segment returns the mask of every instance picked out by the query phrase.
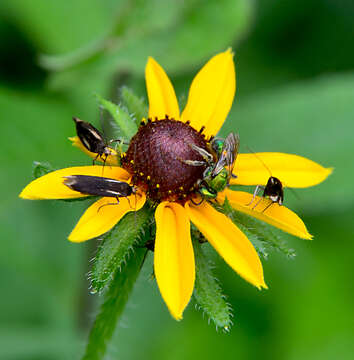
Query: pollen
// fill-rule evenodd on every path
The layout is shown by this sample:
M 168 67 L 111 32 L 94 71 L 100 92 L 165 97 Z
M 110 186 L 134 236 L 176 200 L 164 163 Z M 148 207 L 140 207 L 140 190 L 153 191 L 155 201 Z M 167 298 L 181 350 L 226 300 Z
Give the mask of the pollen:
M 179 121 L 167 117 L 164 119 L 157 119 L 148 122 L 140 126 L 136 135 L 132 138 L 125 156 L 122 160 L 122 165 L 132 176 L 132 183 L 146 193 L 148 198 L 156 202 L 165 201 L 175 201 L 184 204 L 187 200 L 191 198 L 195 191 L 196 185 L 203 177 L 203 173 L 208 165 L 191 165 L 193 161 L 200 163 L 204 161 L 203 157 L 194 147 L 196 146 L 208 151 L 207 143 L 203 135 L 192 127 L 187 123 Z M 149 174 L 145 179 L 139 176 L 140 173 Z

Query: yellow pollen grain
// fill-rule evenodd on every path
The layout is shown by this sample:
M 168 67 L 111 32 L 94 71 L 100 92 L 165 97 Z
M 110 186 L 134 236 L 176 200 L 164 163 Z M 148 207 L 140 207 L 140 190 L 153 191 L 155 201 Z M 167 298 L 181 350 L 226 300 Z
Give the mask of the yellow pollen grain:
M 148 175 L 146 179 L 149 180 L 152 178 Z
M 184 199 L 186 196 L 186 194 L 183 194 Z
M 130 163 L 133 164 L 134 164 L 134 160 L 131 160 Z
M 173 192 L 170 190 L 168 190 L 168 193 L 171 194 Z
M 140 176 L 143 176 L 144 175 L 143 172 L 140 172 Z
M 183 186 L 180 186 L 179 189 L 182 190 L 184 189 Z
M 161 186 L 158 184 L 156 184 L 156 188 L 159 188 Z

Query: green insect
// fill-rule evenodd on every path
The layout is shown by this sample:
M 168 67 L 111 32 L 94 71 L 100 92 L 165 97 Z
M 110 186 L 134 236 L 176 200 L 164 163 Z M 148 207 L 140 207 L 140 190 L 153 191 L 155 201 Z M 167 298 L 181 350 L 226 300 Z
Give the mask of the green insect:
M 225 139 L 221 139 L 217 138 L 212 140 L 211 147 L 212 154 L 196 146 L 192 146 L 194 150 L 198 151 L 203 156 L 204 160 L 203 162 L 184 161 L 187 163 L 194 166 L 204 165 L 208 165 L 203 174 L 203 178 L 199 182 L 198 187 L 198 191 L 202 197 L 202 199 L 215 199 L 218 193 L 224 190 L 229 184 L 231 177 L 236 176 L 232 174 L 239 147 L 239 134 L 230 133 Z
M 224 167 L 216 176 L 212 177 L 213 168 L 209 167 L 204 172 L 202 181 L 200 182 L 198 191 L 202 196 L 203 198 L 208 199 L 215 199 L 218 192 L 223 191 L 229 183 L 229 176 L 228 171 Z

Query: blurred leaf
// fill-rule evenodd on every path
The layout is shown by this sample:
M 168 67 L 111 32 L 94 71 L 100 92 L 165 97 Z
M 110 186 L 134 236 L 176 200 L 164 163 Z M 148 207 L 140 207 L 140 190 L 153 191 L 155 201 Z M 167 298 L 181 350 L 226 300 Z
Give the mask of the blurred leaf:
M 8 17 L 14 21 L 37 47 L 43 52 L 48 53 L 60 53 L 73 50 L 86 44 L 95 39 L 103 38 L 112 27 L 117 14 L 123 1 L 101 0 L 77 0 L 70 2 L 39 0 L 14 0 L 5 2 L 4 7 Z
M 146 118 L 148 114 L 148 109 L 146 104 L 144 100 L 136 96 L 132 90 L 125 86 L 123 87 L 122 87 L 120 95 L 123 103 L 127 108 L 132 117 L 133 116 L 134 116 L 135 122 L 138 127 L 143 118 Z
M 322 165 L 335 168 L 333 174 L 323 183 L 313 188 L 297 191 L 302 201 L 298 202 L 288 197 L 289 192 L 285 192 L 285 204 L 300 208 L 314 209 L 350 206 L 354 195 L 354 189 L 352 182 L 354 175 L 353 161 L 349 161 L 349 157 L 354 151 L 354 143 L 352 137 L 354 130 L 354 109 L 353 105 L 354 93 L 354 73 L 324 77 L 311 81 L 297 83 L 271 91 L 261 92 L 256 95 L 245 98 L 235 105 L 222 130 L 223 135 L 233 130 L 239 132 L 241 139 L 241 147 L 244 146 L 244 151 L 249 152 L 245 146 L 249 146 L 254 151 L 275 151 L 292 153 L 304 156 L 318 162 Z M 234 123 L 231 119 L 238 119 Z
M 222 294 L 221 288 L 211 269 L 212 265 L 209 260 L 205 255 L 197 237 L 193 235 L 193 243 L 196 266 L 196 273 L 195 286 L 193 295 L 198 307 L 208 316 L 208 318 L 214 322 L 217 328 L 221 327 L 224 331 L 228 332 L 232 324 L 231 318 L 232 316 L 231 307 L 225 300 L 225 295 Z
M 63 54 L 45 55 L 41 55 L 40 59 L 41 65 L 50 70 L 60 71 L 78 65 L 82 62 L 89 60 L 103 52 L 109 52 L 116 42 L 126 38 L 133 38 L 138 36 L 151 34 L 161 31 L 175 23 L 187 8 L 191 7 L 192 1 L 186 3 L 173 0 L 166 0 L 162 2 L 159 0 L 152 0 L 148 1 L 140 0 L 121 0 L 117 9 L 113 13 L 111 24 L 106 28 L 105 35 L 86 44 L 70 52 Z M 108 6 L 103 3 L 103 7 Z
M 17 326 L 12 326 L 5 328 L 0 328 L 1 345 L 0 350 L 0 358 L 9 360 L 16 359 L 50 359 L 57 360 L 72 359 L 73 354 L 77 353 L 80 349 L 81 345 L 81 340 L 74 331 L 67 329 L 58 329 L 45 327 L 31 326 L 15 327 Z
M 111 281 L 115 273 L 120 270 L 127 260 L 129 255 L 134 256 L 134 248 L 133 250 L 134 245 L 143 246 L 142 239 L 151 221 L 152 211 L 146 206 L 137 212 L 131 212 L 125 215 L 121 221 L 105 236 L 103 243 L 99 248 L 97 255 L 95 258 L 93 267 L 90 275 L 92 288 L 93 293 L 100 291 Z
M 96 96 L 101 107 L 107 111 L 108 111 L 121 131 L 124 138 L 129 139 L 137 132 L 137 127 L 135 123 L 129 113 L 119 105 L 115 104 L 110 101 L 105 99 L 98 95 Z
M 148 56 L 153 56 L 170 72 L 182 72 L 192 67 L 199 66 L 202 60 L 218 51 L 224 50 L 235 42 L 240 40 L 248 29 L 254 4 L 246 0 L 222 0 L 218 2 L 207 0 L 195 0 L 192 5 L 186 8 L 183 14 L 177 22 L 170 22 L 164 31 L 148 32 L 130 32 L 126 35 L 112 42 L 109 49 L 80 65 L 67 70 L 53 74 L 50 80 L 50 85 L 56 89 L 76 86 L 93 74 L 102 74 L 109 77 L 120 68 L 141 75 L 143 71 Z M 161 18 L 161 13 L 155 13 L 156 17 Z M 215 30 L 222 28 L 222 32 Z

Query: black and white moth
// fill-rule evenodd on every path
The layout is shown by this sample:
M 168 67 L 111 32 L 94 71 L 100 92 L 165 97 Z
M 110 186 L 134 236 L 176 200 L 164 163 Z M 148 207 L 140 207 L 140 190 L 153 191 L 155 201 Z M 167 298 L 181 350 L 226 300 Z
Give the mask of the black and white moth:
M 135 188 L 127 183 L 122 181 L 119 181 L 114 179 L 103 177 L 84 175 L 72 175 L 64 177 L 63 183 L 71 189 L 87 195 L 107 197 L 115 197 L 119 203 L 119 197 L 125 197 L 129 196 L 135 192 Z
M 77 135 L 84 146 L 88 151 L 98 154 L 93 161 L 97 160 L 98 156 L 102 159 L 105 164 L 108 156 L 114 154 L 113 150 L 107 144 L 99 130 L 89 123 L 79 119 L 75 117 L 72 117 L 76 125 L 76 129 Z

